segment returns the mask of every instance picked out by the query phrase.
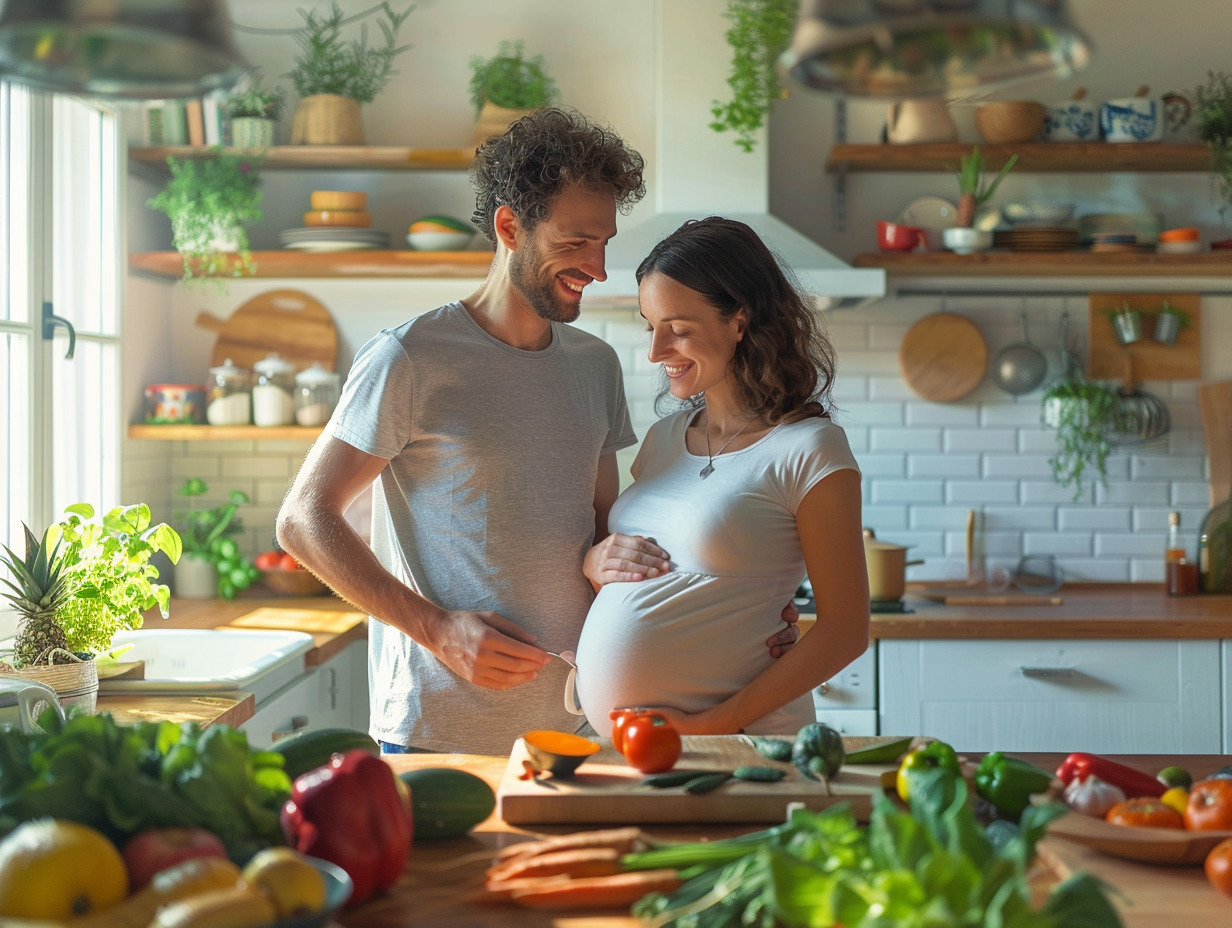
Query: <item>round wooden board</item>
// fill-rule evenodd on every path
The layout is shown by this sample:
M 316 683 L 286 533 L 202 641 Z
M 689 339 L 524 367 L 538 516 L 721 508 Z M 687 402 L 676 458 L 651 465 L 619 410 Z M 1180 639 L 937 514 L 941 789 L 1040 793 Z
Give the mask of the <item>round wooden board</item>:
M 225 320 L 203 311 L 196 318 L 197 325 L 218 333 L 210 359 L 211 366 L 218 366 L 228 359 L 240 367 L 251 369 L 253 364 L 275 352 L 300 370 L 318 362 L 327 370 L 336 370 L 339 337 L 329 310 L 308 293 L 292 289 L 277 289 L 263 292 L 246 301 Z
M 982 382 L 988 362 L 988 348 L 981 332 L 968 318 L 954 313 L 938 312 L 920 319 L 906 333 L 899 349 L 900 369 L 907 384 L 919 397 L 936 402 L 953 402 L 970 394 Z

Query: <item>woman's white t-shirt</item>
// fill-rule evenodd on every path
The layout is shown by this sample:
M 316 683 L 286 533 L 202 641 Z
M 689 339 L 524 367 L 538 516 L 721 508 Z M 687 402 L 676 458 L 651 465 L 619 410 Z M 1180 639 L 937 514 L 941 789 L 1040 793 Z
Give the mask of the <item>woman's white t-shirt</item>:
M 751 446 L 714 457 L 714 470 L 706 480 L 698 475 L 709 459 L 686 450 L 685 431 L 695 410 L 685 410 L 659 421 L 649 430 L 631 470 L 636 480 L 615 501 L 609 519 L 609 531 L 653 537 L 670 555 L 675 569 L 665 575 L 637 582 L 611 583 L 601 587 L 587 617 L 577 649 L 577 695 L 591 725 L 603 736 L 610 732 L 609 710 L 627 706 L 666 706 L 692 713 L 717 705 L 774 663 L 764 641 L 782 626 L 781 614 L 806 574 L 794 515 L 805 496 L 824 476 L 843 468 L 859 470 L 842 428 L 825 417 L 778 425 Z M 808 694 L 746 728 L 751 733 L 793 733 L 816 717 Z

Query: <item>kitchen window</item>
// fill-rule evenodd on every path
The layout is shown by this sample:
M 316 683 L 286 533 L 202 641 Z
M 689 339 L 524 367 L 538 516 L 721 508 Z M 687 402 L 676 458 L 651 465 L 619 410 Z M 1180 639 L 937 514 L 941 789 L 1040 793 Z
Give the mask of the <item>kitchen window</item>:
M 101 510 L 119 504 L 119 460 L 121 433 L 119 393 L 120 339 L 118 181 L 118 128 L 115 114 L 73 97 L 40 93 L 0 80 L 0 450 L 0 526 L 5 544 L 24 554 L 23 521 L 37 532 L 59 516 L 68 504 L 85 500 Z M 70 323 L 75 336 L 72 359 L 67 358 L 70 328 L 57 324 L 50 339 L 43 338 L 45 310 Z

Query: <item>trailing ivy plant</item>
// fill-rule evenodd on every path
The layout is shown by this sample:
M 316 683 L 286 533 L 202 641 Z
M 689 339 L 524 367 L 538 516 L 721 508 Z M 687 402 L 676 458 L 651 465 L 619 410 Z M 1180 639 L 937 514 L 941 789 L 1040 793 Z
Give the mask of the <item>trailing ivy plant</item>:
M 1232 201 L 1232 79 L 1223 72 L 1208 72 L 1207 82 L 1193 91 L 1196 122 L 1200 138 L 1207 143 L 1210 151 L 1212 171 L 1218 181 L 1221 200 L 1218 210 L 1222 218 Z
M 724 36 L 732 50 L 731 69 L 727 82 L 732 92 L 728 102 L 712 101 L 710 128 L 717 132 L 732 131 L 736 133 L 735 144 L 748 153 L 755 148 L 755 134 L 762 126 L 773 102 L 785 95 L 779 79 L 777 61 L 787 47 L 794 27 L 798 0 L 728 0 L 724 15 L 733 23 Z
M 1056 428 L 1056 452 L 1049 460 L 1055 482 L 1062 487 L 1073 487 L 1075 501 L 1081 497 L 1084 477 L 1098 480 L 1102 485 L 1107 486 L 1107 460 L 1114 447 L 1111 436 L 1115 434 L 1121 406 L 1118 390 L 1102 383 L 1075 377 L 1058 382 L 1043 392 L 1042 401 L 1046 421 Z M 1055 422 L 1046 414 L 1050 404 L 1056 411 Z
M 342 96 L 363 103 L 371 103 L 386 86 L 395 72 L 392 66 L 395 58 L 411 45 L 397 46 L 398 31 L 414 7 L 409 7 L 401 13 L 395 13 L 388 3 L 382 3 L 369 12 L 380 11 L 385 18 L 376 20 L 384 41 L 381 45 L 369 46 L 366 26 L 362 28 L 360 38 L 344 41 L 341 36 L 342 27 L 347 21 L 337 3 L 333 3 L 329 15 L 320 15 L 314 10 L 299 10 L 305 25 L 293 36 L 301 51 L 294 58 L 294 68 L 284 76 L 290 79 L 299 97 L 327 94 Z

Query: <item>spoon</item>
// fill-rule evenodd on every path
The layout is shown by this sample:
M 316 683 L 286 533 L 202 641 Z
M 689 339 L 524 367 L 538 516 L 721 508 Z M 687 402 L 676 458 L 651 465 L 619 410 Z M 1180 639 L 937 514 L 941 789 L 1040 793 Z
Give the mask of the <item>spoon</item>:
M 571 650 L 567 650 L 562 652 L 557 652 L 549 650 L 544 650 L 548 655 L 559 658 L 569 665 L 575 670 L 577 669 L 575 653 Z

